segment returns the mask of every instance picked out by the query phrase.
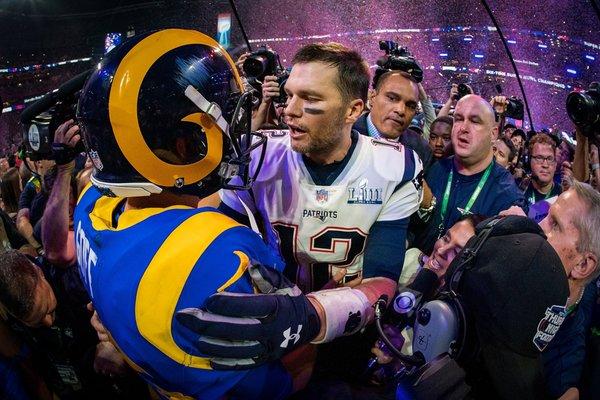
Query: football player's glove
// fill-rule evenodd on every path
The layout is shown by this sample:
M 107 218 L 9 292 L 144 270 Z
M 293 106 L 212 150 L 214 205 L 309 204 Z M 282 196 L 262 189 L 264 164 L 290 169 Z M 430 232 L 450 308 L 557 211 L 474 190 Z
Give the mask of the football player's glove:
M 217 293 L 208 298 L 203 309 L 190 308 L 179 311 L 176 317 L 181 324 L 198 334 L 197 347 L 201 353 L 211 358 L 211 364 L 214 369 L 248 369 L 278 359 L 293 349 L 313 340 L 320 330 L 321 324 L 319 317 L 314 307 L 298 287 L 276 270 L 260 265 L 251 265 L 248 270 L 254 284 L 261 294 Z

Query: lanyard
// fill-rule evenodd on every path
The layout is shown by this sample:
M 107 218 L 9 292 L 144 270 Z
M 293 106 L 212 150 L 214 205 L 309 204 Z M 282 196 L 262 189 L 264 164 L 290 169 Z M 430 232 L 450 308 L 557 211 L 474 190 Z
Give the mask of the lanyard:
M 440 224 L 438 229 L 439 233 L 438 237 L 442 237 L 441 236 L 444 230 L 444 223 L 446 216 L 452 183 L 453 177 L 453 167 L 452 167 L 449 174 L 443 197 L 441 211 L 441 219 Z M 493 160 L 483 174 L 478 183 L 476 188 L 472 194 L 465 207 L 463 211 L 463 215 L 468 214 L 471 208 L 478 197 L 490 174 L 493 167 Z
M 535 188 L 534 189 L 532 184 L 532 193 L 530 199 L 530 205 L 532 205 L 536 203 Z M 552 192 L 554 183 L 546 195 L 545 193 L 544 200 L 547 200 L 550 196 Z

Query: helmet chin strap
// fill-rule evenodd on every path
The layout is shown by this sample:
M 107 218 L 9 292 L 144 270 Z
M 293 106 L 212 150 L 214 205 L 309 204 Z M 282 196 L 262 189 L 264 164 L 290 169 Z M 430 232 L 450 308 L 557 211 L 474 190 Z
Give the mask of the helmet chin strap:
M 207 114 L 212 118 L 222 131 L 226 135 L 231 139 L 229 135 L 229 124 L 222 115 L 222 111 L 216 103 L 208 101 L 197 89 L 190 85 L 188 85 L 184 92 L 186 97 L 192 101 L 200 110 Z

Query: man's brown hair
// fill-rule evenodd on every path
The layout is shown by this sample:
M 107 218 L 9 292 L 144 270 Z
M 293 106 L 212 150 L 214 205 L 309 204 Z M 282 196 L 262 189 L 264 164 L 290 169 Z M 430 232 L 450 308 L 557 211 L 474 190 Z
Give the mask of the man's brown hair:
M 532 155 L 534 146 L 536 144 L 546 144 L 552 147 L 552 150 L 555 151 L 556 149 L 556 142 L 548 135 L 544 133 L 538 133 L 531 138 L 529 142 L 529 154 Z
M 8 313 L 18 319 L 26 319 L 32 311 L 34 300 L 35 289 L 40 279 L 36 269 L 38 267 L 24 255 L 13 249 L 0 252 L 0 315 Z M 6 314 L 1 316 L 5 318 Z
M 316 43 L 303 46 L 295 55 L 292 61 L 293 65 L 300 63 L 320 62 L 330 66 L 336 68 L 338 78 L 336 84 L 345 103 L 355 99 L 361 99 L 366 105 L 369 83 L 369 68 L 367 64 L 359 53 L 338 43 L 332 42 L 329 43 Z

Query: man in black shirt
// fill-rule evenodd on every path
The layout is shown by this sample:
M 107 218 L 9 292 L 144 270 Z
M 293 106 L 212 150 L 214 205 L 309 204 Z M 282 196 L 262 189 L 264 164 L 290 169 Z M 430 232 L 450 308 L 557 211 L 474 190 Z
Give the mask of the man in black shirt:
M 0 255 L 0 308 L 8 317 L 8 324 L 18 335 L 31 351 L 32 361 L 52 391 L 62 399 L 93 399 L 138 397 L 147 395 L 145 386 L 131 376 L 120 382 L 113 381 L 94 372 L 94 362 L 97 356 L 103 349 L 98 347 L 98 338 L 89 321 L 90 313 L 87 309 L 89 299 L 80 279 L 77 268 L 57 268 L 47 263 L 32 259 L 14 250 L 8 250 Z

